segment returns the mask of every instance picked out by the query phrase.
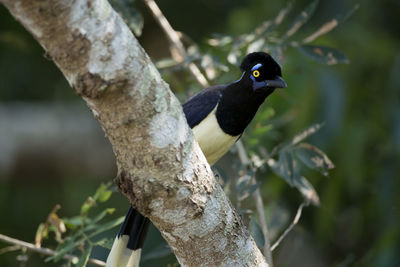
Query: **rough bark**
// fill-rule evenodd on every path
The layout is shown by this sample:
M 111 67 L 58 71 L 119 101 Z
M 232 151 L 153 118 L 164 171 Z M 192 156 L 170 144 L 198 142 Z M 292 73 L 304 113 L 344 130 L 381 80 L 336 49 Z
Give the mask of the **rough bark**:
M 149 217 L 165 238 L 182 266 L 267 266 L 266 262 L 221 188 L 215 180 L 213 174 L 187 124 L 180 105 L 142 48 L 122 20 L 109 5 L 107 1 L 97 0 L 0 0 L 17 20 L 32 34 L 63 73 L 69 83 L 86 102 L 101 125 L 113 148 L 118 168 L 118 174 L 116 181 L 121 191 L 141 213 Z

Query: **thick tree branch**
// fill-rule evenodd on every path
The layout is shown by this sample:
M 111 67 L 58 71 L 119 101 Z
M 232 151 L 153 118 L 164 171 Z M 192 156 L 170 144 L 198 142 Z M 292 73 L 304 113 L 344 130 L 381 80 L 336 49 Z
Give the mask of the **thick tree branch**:
M 141 213 L 149 217 L 162 234 L 183 266 L 267 266 L 265 260 L 215 179 L 206 161 L 187 124 L 180 105 L 126 25 L 105 0 L 0 0 L 38 41 L 62 72 L 70 84 L 86 102 L 101 125 L 112 145 L 118 168 L 118 176 L 115 180 L 121 191 Z

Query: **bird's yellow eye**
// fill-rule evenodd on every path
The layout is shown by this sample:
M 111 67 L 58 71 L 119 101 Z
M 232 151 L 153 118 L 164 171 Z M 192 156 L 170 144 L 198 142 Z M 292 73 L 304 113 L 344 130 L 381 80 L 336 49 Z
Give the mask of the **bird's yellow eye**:
M 260 72 L 258 70 L 254 70 L 253 72 L 253 76 L 256 78 L 260 76 Z

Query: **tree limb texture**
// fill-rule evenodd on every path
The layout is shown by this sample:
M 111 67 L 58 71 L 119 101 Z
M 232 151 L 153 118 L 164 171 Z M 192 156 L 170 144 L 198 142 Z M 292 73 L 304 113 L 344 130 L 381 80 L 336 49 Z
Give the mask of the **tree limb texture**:
M 213 174 L 187 124 L 179 102 L 162 79 L 147 55 L 122 20 L 105 0 L 0 0 L 17 20 L 34 36 L 65 76 L 69 83 L 86 102 L 103 129 L 112 145 L 118 168 L 118 175 L 116 179 L 119 189 L 142 214 L 149 217 L 165 238 L 182 266 L 267 266 L 266 262 L 221 188 L 214 178 Z

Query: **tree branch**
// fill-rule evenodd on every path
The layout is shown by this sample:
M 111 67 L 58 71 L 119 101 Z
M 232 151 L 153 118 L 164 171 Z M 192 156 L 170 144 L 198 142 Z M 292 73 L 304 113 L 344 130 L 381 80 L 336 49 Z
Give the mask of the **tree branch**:
M 23 248 L 27 248 L 29 250 L 45 255 L 53 256 L 57 254 L 57 252 L 47 248 L 38 247 L 33 244 L 13 238 L 0 234 L 0 241 L 15 245 L 19 249 Z M 80 259 L 76 256 L 68 254 L 64 254 L 66 255 L 63 255 L 63 259 L 70 260 L 71 262 L 76 264 L 79 260 Z M 88 262 L 94 265 L 99 266 L 106 266 L 105 262 L 104 262 L 100 260 L 90 258 Z
M 269 263 L 270 267 L 273 267 L 273 260 L 270 246 L 268 226 L 266 221 L 266 217 L 264 209 L 264 206 L 261 194 L 259 188 L 257 188 L 254 193 L 253 197 L 255 201 L 257 214 L 261 229 L 263 234 L 264 240 L 264 244 L 263 253 L 266 258 L 268 263 Z M 254 183 L 256 183 L 257 182 L 255 176 L 254 177 Z
M 163 30 L 165 33 L 172 47 L 176 50 L 179 55 L 176 59 L 179 62 L 186 60 L 187 55 L 186 51 L 182 43 L 178 34 L 172 27 L 166 18 L 163 14 L 154 0 L 143 0 L 144 2 L 151 12 L 154 18 Z M 204 87 L 210 86 L 207 80 L 201 72 L 197 65 L 192 62 L 188 64 L 188 66 L 190 71 L 199 83 Z M 174 55 L 174 53 L 171 54 Z
M 271 247 L 271 251 L 274 251 L 281 242 L 290 232 L 293 228 L 298 222 L 301 216 L 303 207 L 308 205 L 309 201 L 305 200 L 300 204 L 300 205 L 297 210 L 296 214 L 293 221 L 292 222 L 289 226 L 278 239 Z
M 122 20 L 105 0 L 0 0 L 8 9 L 38 41 L 65 76 L 69 83 L 86 102 L 106 134 L 112 146 L 116 159 L 118 170 L 116 182 L 120 190 L 143 215 L 148 216 L 165 238 L 182 266 L 268 266 L 259 250 L 219 185 L 215 180 L 208 164 L 187 124 L 180 104 L 161 77 L 147 55 Z

